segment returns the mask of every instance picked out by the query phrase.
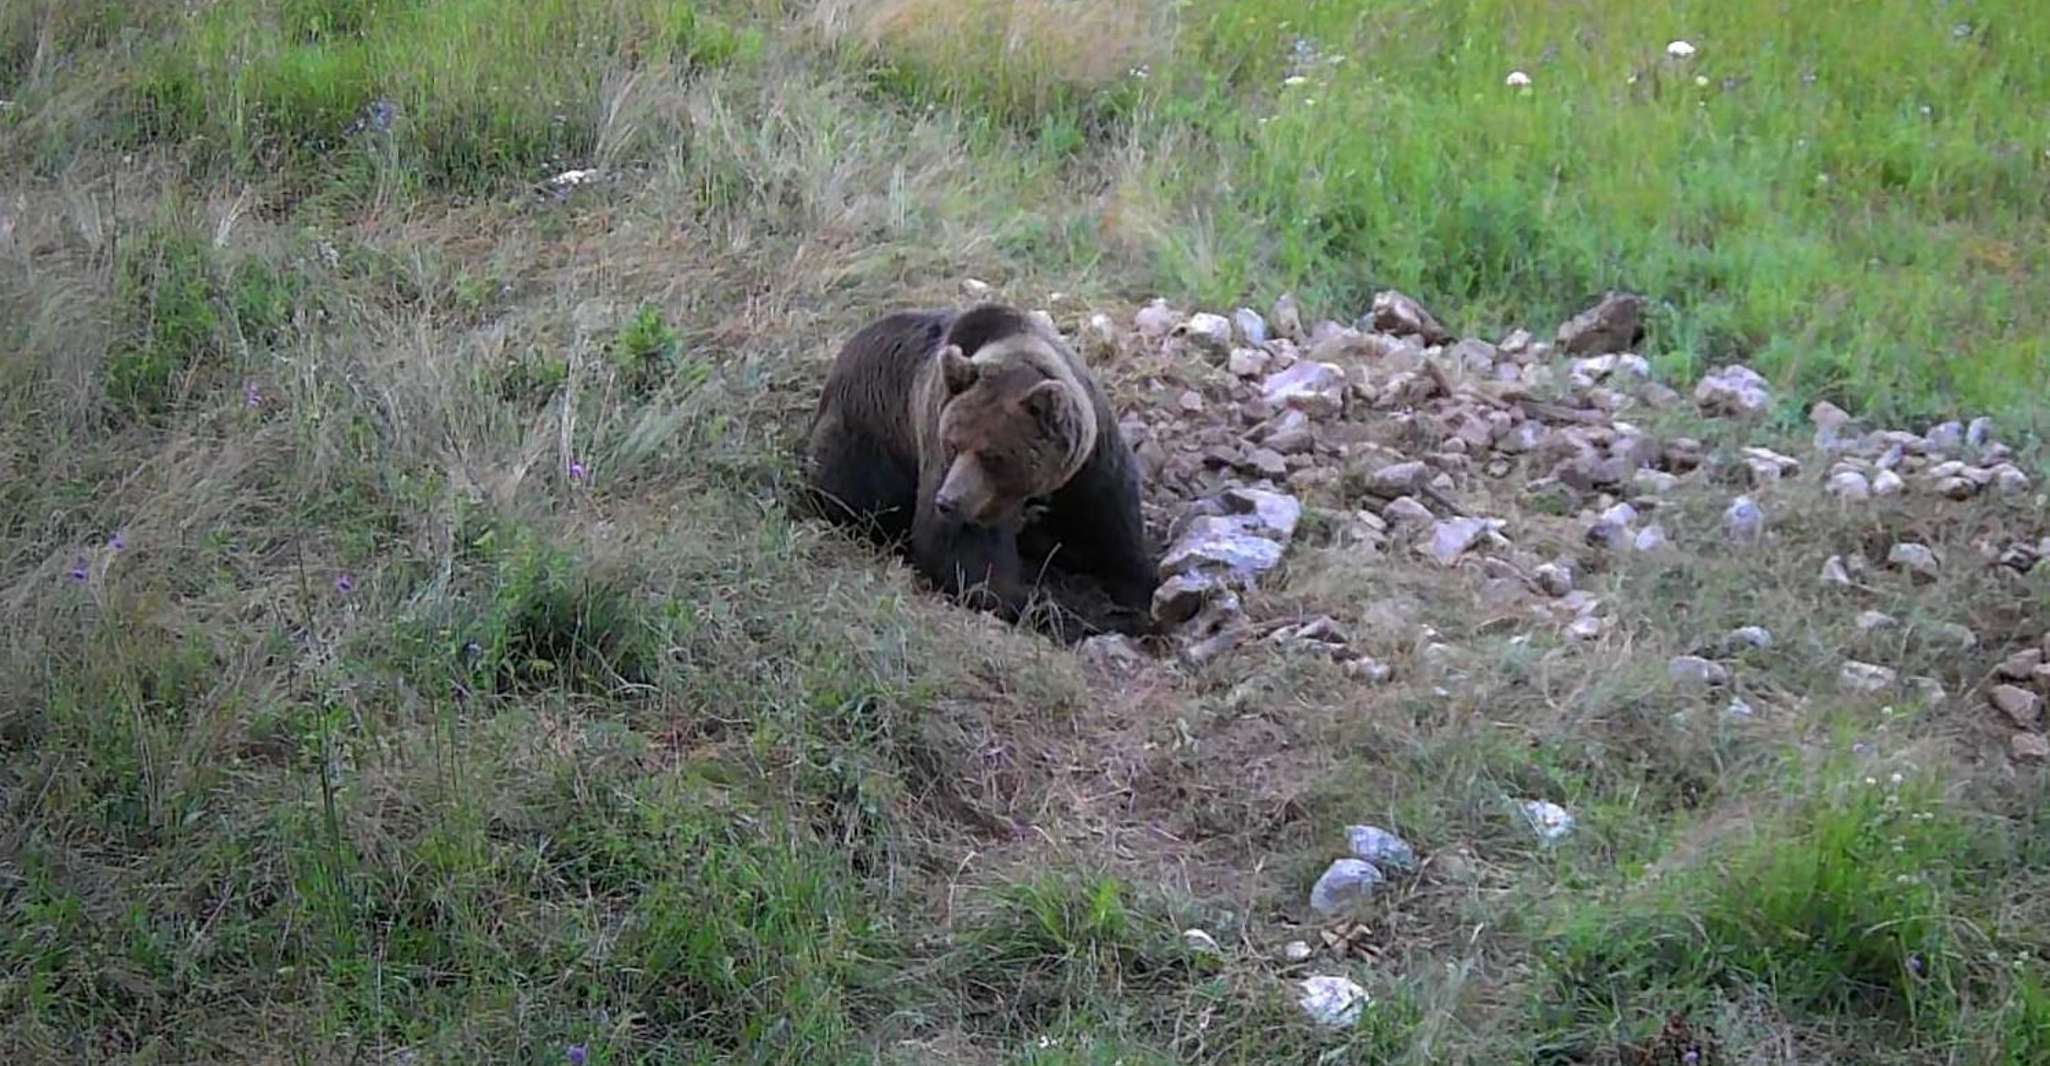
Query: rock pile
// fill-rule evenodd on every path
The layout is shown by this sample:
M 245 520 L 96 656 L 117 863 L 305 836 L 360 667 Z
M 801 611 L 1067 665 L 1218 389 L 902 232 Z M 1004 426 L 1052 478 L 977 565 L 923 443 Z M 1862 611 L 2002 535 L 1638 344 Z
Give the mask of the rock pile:
M 1405 550 L 1442 567 L 1484 564 L 1494 579 L 1553 599 L 1535 613 L 1580 640 L 1602 632 L 1593 597 L 1573 594 L 1569 563 L 1517 551 L 1505 520 L 1471 512 L 1458 501 L 1462 487 L 1522 472 L 1525 496 L 1539 511 L 1585 514 L 1589 541 L 1619 551 L 1657 552 L 1671 543 L 1667 528 L 1647 514 L 1705 459 L 1704 445 L 1686 437 L 1660 441 L 1620 417 L 1635 405 L 1673 406 L 1683 398 L 1654 381 L 1649 362 L 1630 348 L 1643 338 L 1644 298 L 1613 292 L 1560 327 L 1552 343 L 1519 329 L 1495 342 L 1455 338 L 1418 300 L 1390 290 L 1350 327 L 1328 319 L 1307 324 L 1298 301 L 1284 295 L 1266 315 L 1245 307 L 1231 314 L 1179 313 L 1158 299 L 1137 311 L 1127 333 L 1093 318 L 1083 342 L 1144 371 L 1144 385 L 1164 400 L 1126 417 L 1121 426 L 1146 467 L 1150 518 L 1170 531 L 1156 618 L 1175 631 L 1187 659 L 1206 662 L 1251 637 L 1240 597 L 1282 562 L 1306 499 L 1339 512 L 1342 539 L 1370 554 Z M 1390 669 L 1354 652 L 1336 622 L 1321 618 L 1269 634 L 1271 639 L 1328 654 L 1367 679 L 1386 678 Z M 1744 386 L 1737 400 L 1701 392 L 1702 407 L 1762 408 L 1770 399 L 1762 379 L 1740 366 L 1723 376 Z M 1761 451 L 1754 459 L 1760 481 L 1798 473 L 1799 463 Z M 1762 528 L 1762 515 L 1750 504 L 1751 525 Z
M 1987 703 L 1998 715 L 1997 721 L 2008 730 L 2010 755 L 2018 762 L 2050 762 L 2050 737 L 2045 736 L 2045 700 L 2050 694 L 2050 633 L 2045 633 L 2036 646 L 2024 648 L 2008 656 L 1996 670 L 1996 682 L 1986 690 Z
M 1845 506 L 1869 506 L 1900 496 L 1955 500 L 2028 494 L 2034 487 L 1988 419 L 1936 424 L 1921 434 L 1865 427 L 1826 401 L 1810 410 L 1818 462 L 1757 445 L 1711 450 L 1694 437 L 1654 435 L 1631 420 L 1636 412 L 1685 406 L 1708 418 L 1754 419 L 1777 402 L 1768 379 L 1742 364 L 1714 367 L 1686 397 L 1661 384 L 1641 353 L 1648 303 L 1634 294 L 1610 293 L 1560 326 L 1549 343 L 1520 328 L 1494 341 L 1456 337 L 1414 297 L 1388 290 L 1351 324 L 1308 318 L 1293 296 L 1284 296 L 1265 314 L 1243 306 L 1232 313 L 1182 312 L 1157 299 L 1137 310 L 1127 327 L 1095 314 L 1080 332 L 1085 351 L 1115 368 L 1121 383 L 1156 397 L 1126 415 L 1120 427 L 1145 466 L 1148 520 L 1169 535 L 1153 614 L 1189 664 L 1208 662 L 1255 639 L 1329 657 L 1366 681 L 1386 680 L 1394 670 L 1358 651 L 1343 625 L 1328 616 L 1259 624 L 1247 619 L 1246 597 L 1283 566 L 1309 508 L 1317 510 L 1319 536 L 1370 558 L 1405 553 L 1434 568 L 1476 568 L 1488 578 L 1484 599 L 1497 606 L 1528 600 L 1529 617 L 1575 641 L 1598 640 L 1610 627 L 1598 598 L 1576 586 L 1575 560 L 1544 557 L 1519 545 L 1548 522 L 1577 523 L 1582 544 L 1604 553 L 1666 553 L 1693 537 L 1745 547 L 1772 536 L 1766 493 L 1788 482 L 1807 479 Z M 1925 583 L 1953 564 L 1922 544 L 1901 543 L 1880 563 L 1833 555 L 1821 566 L 1824 583 L 1847 589 L 1867 587 L 1880 567 Z M 1680 487 L 1734 484 L 1718 529 L 1676 529 L 1668 500 Z M 1733 683 L 1728 664 L 1694 655 L 1673 661 L 1672 682 L 1710 691 Z M 2050 538 L 1984 546 L 1987 560 L 2022 571 L 2050 557 Z M 1839 679 L 1848 691 L 1880 692 L 1900 681 L 1889 667 L 1850 661 Z M 1507 495 L 1520 499 L 1518 528 L 1474 506 Z M 1705 655 L 1726 657 L 1765 646 L 1748 634 Z M 1906 679 L 1925 691 L 1933 680 Z

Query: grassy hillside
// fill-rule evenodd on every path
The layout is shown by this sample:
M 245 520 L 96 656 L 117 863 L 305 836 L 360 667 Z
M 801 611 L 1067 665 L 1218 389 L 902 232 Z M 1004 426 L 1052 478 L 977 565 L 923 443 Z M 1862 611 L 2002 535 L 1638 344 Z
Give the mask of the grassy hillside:
M 2043 774 L 1986 737 L 1982 689 L 1997 663 L 2050 631 L 2050 586 L 1968 565 L 1990 539 L 2043 536 L 2041 499 L 1848 511 L 1805 480 L 1764 494 L 1785 523 L 1756 553 L 1706 541 L 1686 564 L 1616 563 L 1587 578 L 1620 621 L 1596 648 L 1504 628 L 1477 575 L 1307 546 L 1255 606 L 1271 617 L 1334 614 L 1403 668 L 1384 689 L 1276 651 L 1124 676 L 940 602 L 885 559 L 789 513 L 790 455 L 833 345 L 883 306 L 950 302 L 971 275 L 1069 326 L 1156 295 L 1222 310 L 1295 292 L 1314 315 L 1351 320 L 1386 286 L 1415 294 L 1462 333 L 1539 332 L 1616 286 L 1652 297 L 1647 357 L 1676 386 L 1722 362 L 1748 361 L 1777 386 L 1773 444 L 1794 448 L 1813 399 L 1920 430 L 1936 418 L 1992 414 L 2035 477 L 2050 405 L 2050 24 L 2029 0 L 1872 0 L 1849 12 L 1774 2 L 1130 2 L 534 0 L 0 0 L 0 1046 L 14 1062 L 1631 1062 L 1676 1012 L 1721 1033 L 1723 1063 L 2040 1063 L 2050 1056 L 2050 853 Z M 1342 1036 L 1304 1022 L 1279 944 L 1319 936 L 1301 901 L 1351 822 L 1396 826 L 1432 861 L 1364 915 L 1374 954 L 1353 966 L 1377 1004 Z M 1671 687 L 1665 661 L 1746 623 L 1781 635 L 1748 665 L 1755 721 Z M 1935 581 L 1818 592 L 1820 559 L 1913 534 L 1952 561 Z M 1845 648 L 1943 683 L 1947 700 L 1843 697 L 1834 683 Z M 1513 812 L 1526 796 L 1555 798 L 1583 819 L 1573 846 L 1542 847 Z M 1167 403 L 1138 368 L 1104 368 L 1125 406 Z M 1728 497 L 1704 485 L 1681 508 L 1710 525 Z M 1674 425 L 1733 450 L 1739 429 Z M 1903 623 L 1879 632 L 1853 622 L 1862 606 Z

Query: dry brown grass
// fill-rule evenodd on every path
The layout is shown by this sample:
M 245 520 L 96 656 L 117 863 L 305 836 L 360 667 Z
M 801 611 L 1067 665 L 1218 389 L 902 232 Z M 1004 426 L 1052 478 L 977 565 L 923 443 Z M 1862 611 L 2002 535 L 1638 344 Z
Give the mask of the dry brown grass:
M 1171 5 L 1154 0 L 824 0 L 813 9 L 810 25 L 829 41 L 851 43 L 887 60 L 923 65 L 971 83 L 998 83 L 1012 99 L 1042 101 L 1051 91 L 1100 88 L 1130 76 L 1133 70 L 1160 59 L 1169 47 Z

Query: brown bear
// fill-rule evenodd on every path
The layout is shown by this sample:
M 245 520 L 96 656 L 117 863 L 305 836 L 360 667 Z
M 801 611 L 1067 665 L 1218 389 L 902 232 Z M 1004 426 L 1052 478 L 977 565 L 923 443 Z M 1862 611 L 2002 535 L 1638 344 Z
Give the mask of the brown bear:
M 1094 612 L 1061 602 L 1059 612 L 1092 629 L 1144 632 L 1158 579 L 1141 512 L 1138 465 L 1106 398 L 1087 368 L 1058 335 L 1010 306 L 983 303 L 957 315 L 942 311 L 899 311 L 873 321 L 844 342 L 824 384 L 811 429 L 807 459 L 809 484 L 821 512 L 842 525 L 860 527 L 882 543 L 905 550 L 918 570 L 947 593 L 1015 621 L 1022 616 L 1034 586 L 1067 574 L 1093 578 L 1114 606 Z

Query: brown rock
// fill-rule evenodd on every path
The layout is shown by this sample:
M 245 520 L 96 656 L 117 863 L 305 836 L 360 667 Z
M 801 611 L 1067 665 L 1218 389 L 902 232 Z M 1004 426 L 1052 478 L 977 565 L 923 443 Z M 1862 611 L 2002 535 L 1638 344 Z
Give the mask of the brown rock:
M 1452 340 L 1451 334 L 1416 300 L 1398 291 L 1388 290 L 1377 294 L 1374 298 L 1369 318 L 1372 328 L 1378 332 L 1394 334 L 1419 334 L 1429 344 L 1442 344 Z
M 2045 660 L 2045 652 L 2039 648 L 2027 648 L 2010 656 L 1999 666 L 1998 673 L 2004 679 L 2014 681 L 2027 681 L 2033 678 L 2038 668 L 2042 666 Z
M 2010 749 L 2012 757 L 2018 762 L 2039 762 L 2050 761 L 2050 739 L 2040 734 L 2031 732 L 2015 733 L 2010 740 Z
M 1998 685 L 1989 690 L 1989 702 L 2019 728 L 2034 728 L 2041 717 L 2043 698 L 2031 691 L 2012 685 Z
M 1247 455 L 1245 466 L 1260 475 L 1276 480 L 1286 479 L 1289 469 L 1286 459 L 1280 453 L 1270 448 L 1260 447 L 1252 449 Z
M 1593 306 L 1576 315 L 1560 326 L 1557 335 L 1557 346 L 1567 355 L 1596 355 L 1634 350 L 1644 336 L 1643 315 L 1649 303 L 1645 298 L 1635 294 L 1612 292 L 1605 295 Z

